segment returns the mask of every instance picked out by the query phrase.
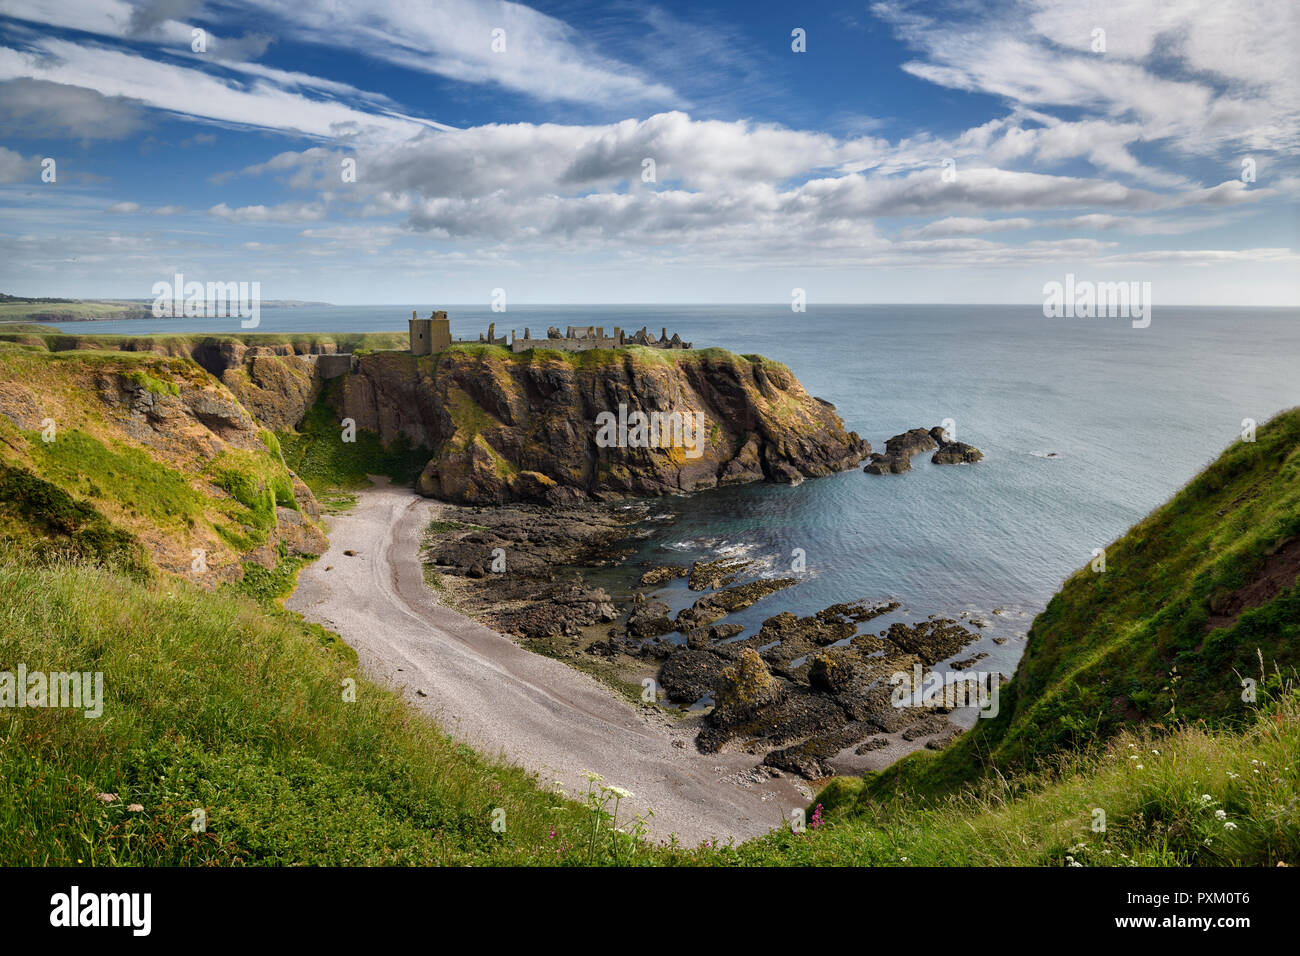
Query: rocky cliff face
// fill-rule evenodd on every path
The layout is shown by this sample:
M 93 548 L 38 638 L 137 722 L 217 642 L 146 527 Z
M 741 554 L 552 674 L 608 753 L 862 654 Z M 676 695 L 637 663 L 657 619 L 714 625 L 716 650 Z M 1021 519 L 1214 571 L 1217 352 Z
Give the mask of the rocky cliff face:
M 489 504 L 517 500 L 556 502 L 679 493 L 763 480 L 792 483 L 856 466 L 871 450 L 856 433 L 846 431 L 831 405 L 808 395 L 786 367 L 758 358 L 751 360 L 717 350 L 668 355 L 644 349 L 559 355 L 547 353 L 513 355 L 501 349 L 469 347 L 420 358 L 392 351 L 362 355 L 341 388 L 336 411 L 391 442 L 401 436 L 433 453 L 417 484 L 422 494 L 462 503 Z
M 185 359 L 134 355 L 108 356 L 101 352 L 51 354 L 40 350 L 0 349 L 0 467 L 17 497 L 0 501 L 0 532 L 20 524 L 66 538 L 77 530 L 56 507 L 65 494 L 86 517 L 97 513 L 119 535 L 140 543 L 155 566 L 209 587 L 241 578 L 245 562 L 273 569 L 284 555 L 317 555 L 327 546 L 313 493 L 284 464 L 276 441 L 227 389 Z

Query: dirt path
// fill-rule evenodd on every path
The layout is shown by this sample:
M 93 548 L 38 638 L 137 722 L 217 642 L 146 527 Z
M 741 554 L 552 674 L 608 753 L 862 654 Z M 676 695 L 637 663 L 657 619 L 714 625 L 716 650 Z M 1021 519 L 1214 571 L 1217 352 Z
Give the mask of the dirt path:
M 580 774 L 587 769 L 634 793 L 631 811 L 654 810 L 650 833 L 660 839 L 674 833 L 689 846 L 707 839 L 741 840 L 768 832 L 808 799 L 789 778 L 752 783 L 743 774 L 757 763 L 755 756 L 742 754 L 700 755 L 689 732 L 672 726 L 663 715 L 633 707 L 592 678 L 560 662 L 525 650 L 503 635 L 438 605 L 436 594 L 425 585 L 418 557 L 419 541 L 434 504 L 405 490 L 381 486 L 360 494 L 353 512 L 329 519 L 330 549 L 301 573 L 297 590 L 285 605 L 334 630 L 356 650 L 366 675 L 401 692 L 411 703 L 435 717 L 447 731 L 484 754 L 535 771 L 544 787 L 558 779 L 571 796 L 586 791 Z

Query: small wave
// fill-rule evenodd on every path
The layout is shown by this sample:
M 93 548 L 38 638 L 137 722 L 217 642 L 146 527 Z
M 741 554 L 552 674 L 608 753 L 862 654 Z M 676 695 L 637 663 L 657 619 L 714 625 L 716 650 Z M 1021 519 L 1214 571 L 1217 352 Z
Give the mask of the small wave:
M 1056 459 L 1061 457 L 1056 451 L 1046 451 L 1038 450 L 1030 452 L 1030 456 L 1048 459 Z

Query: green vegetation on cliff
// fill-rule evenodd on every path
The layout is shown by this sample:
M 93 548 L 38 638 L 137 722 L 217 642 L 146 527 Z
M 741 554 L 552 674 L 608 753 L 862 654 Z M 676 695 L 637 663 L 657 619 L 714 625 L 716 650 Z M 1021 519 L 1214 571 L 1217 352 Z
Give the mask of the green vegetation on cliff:
M 189 359 L 146 352 L 75 351 L 52 353 L 39 348 L 0 342 L 6 375 L 0 382 L 0 461 L 7 493 L 0 497 L 0 537 L 41 540 L 48 549 L 135 570 L 154 565 L 175 571 L 190 568 L 196 548 L 204 553 L 212 584 L 238 577 L 240 565 L 253 551 L 280 540 L 283 509 L 301 513 L 293 477 L 272 434 L 261 429 L 221 385 Z M 296 544 L 307 545 L 315 532 L 309 517 L 295 518 L 290 532 Z
M 334 379 L 325 383 L 316 401 L 296 429 L 283 431 L 276 435 L 287 465 L 307 484 L 322 503 L 334 508 L 347 508 L 355 499 L 347 493 L 369 487 L 371 475 L 386 476 L 395 484 L 412 486 L 430 456 L 429 450 L 415 446 L 400 436 L 386 447 L 375 432 L 362 428 L 355 428 L 352 441 L 343 441 L 343 428 L 336 410 L 343 379 Z
M 520 771 L 492 764 L 447 737 L 429 720 L 359 676 L 350 650 L 324 647 L 314 629 L 227 590 L 209 593 L 172 578 L 141 584 L 104 570 L 67 565 L 37 568 L 12 549 L 0 549 L 0 659 L 34 670 L 103 672 L 103 716 L 86 720 L 78 710 L 0 708 L 0 861 L 7 865 L 408 864 L 556 863 L 554 824 L 571 846 L 591 825 L 581 806 L 545 792 Z M 594 860 L 606 860 L 623 838 L 610 837 Z M 206 813 L 206 832 L 193 831 L 195 809 Z M 493 813 L 504 811 L 505 833 L 493 831 Z M 356 680 L 355 701 L 345 700 L 345 680 Z
M 906 789 L 924 794 L 945 792 L 990 771 L 1033 769 L 1042 759 L 1104 739 L 1124 726 L 1141 723 L 1205 720 L 1229 727 L 1254 720 L 1242 679 L 1258 682 L 1257 691 L 1277 690 L 1283 681 L 1294 678 L 1300 657 L 1300 411 L 1285 411 L 1258 429 L 1255 442 L 1237 442 L 1165 504 L 1105 549 L 1106 571 L 1098 573 L 1086 567 L 1068 579 L 1030 629 L 1025 654 L 1012 681 L 1002 689 L 999 717 L 981 721 L 943 754 L 915 754 L 869 780 L 865 800 Z
M 800 835 L 786 830 L 735 847 L 668 854 L 671 862 L 699 865 L 982 867 L 987 866 L 1273 866 L 1300 862 L 1300 698 L 1293 692 L 1255 710 L 1244 732 L 1189 726 L 1167 733 L 1150 728 L 1121 731 L 1102 752 L 1063 752 L 1038 774 L 991 775 L 946 797 L 926 800 L 895 794 L 865 799 L 862 780 L 837 777 L 806 810 L 809 822 L 820 804 L 819 825 Z

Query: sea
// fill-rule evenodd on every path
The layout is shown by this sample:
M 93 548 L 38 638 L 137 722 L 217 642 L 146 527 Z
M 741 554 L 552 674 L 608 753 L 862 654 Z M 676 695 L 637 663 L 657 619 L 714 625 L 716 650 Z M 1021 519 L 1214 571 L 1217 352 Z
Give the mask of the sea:
M 983 636 L 971 651 L 987 655 L 980 667 L 1012 673 L 1032 620 L 1068 576 L 1093 562 L 1093 555 L 1162 503 L 1255 423 L 1300 403 L 1300 308 L 1157 307 L 1146 329 L 1119 318 L 1045 318 L 1041 306 L 811 305 L 800 314 L 785 306 L 513 306 L 504 314 L 479 306 L 448 306 L 453 336 L 475 338 L 493 321 L 497 332 L 584 324 L 675 332 L 698 347 L 719 346 L 741 354 L 758 353 L 788 365 L 810 394 L 832 402 L 845 423 L 881 451 L 886 438 L 908 429 L 946 424 L 956 439 L 979 447 L 985 458 L 975 465 L 931 466 L 928 453 L 915 456 L 911 473 L 874 477 L 857 469 L 793 486 L 760 484 L 653 500 L 632 562 L 677 563 L 732 554 L 755 562 L 751 574 L 796 577 L 797 585 L 730 617 L 752 632 L 771 614 L 788 610 L 804 616 L 845 600 L 898 601 L 899 611 L 866 624 L 868 630 L 935 615 L 959 618 Z M 422 305 L 264 308 L 258 332 L 404 331 L 412 309 L 431 311 Z M 236 318 L 49 323 L 73 333 L 240 332 Z M 675 611 L 699 596 L 678 579 L 660 594 Z

